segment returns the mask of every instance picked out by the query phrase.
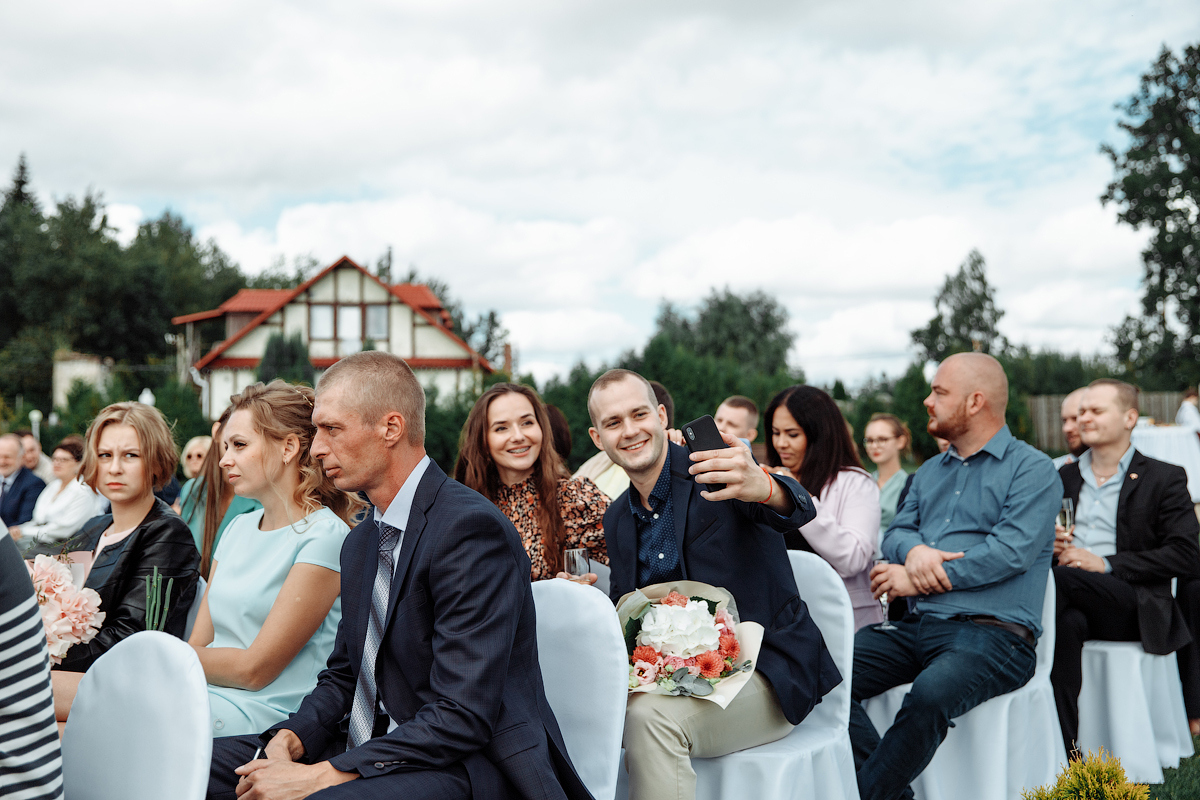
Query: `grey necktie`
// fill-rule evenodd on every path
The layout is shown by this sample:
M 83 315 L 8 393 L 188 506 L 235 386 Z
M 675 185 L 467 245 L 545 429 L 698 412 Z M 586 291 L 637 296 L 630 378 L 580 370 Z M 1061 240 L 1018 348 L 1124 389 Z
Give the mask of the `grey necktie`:
M 372 605 L 364 645 L 362 662 L 353 700 L 348 731 L 348 747 L 352 748 L 372 739 L 378 696 L 375 674 L 375 667 L 387 611 L 394 566 L 393 553 L 402 531 L 379 521 L 378 526 L 380 533 L 377 570 L 372 593 Z

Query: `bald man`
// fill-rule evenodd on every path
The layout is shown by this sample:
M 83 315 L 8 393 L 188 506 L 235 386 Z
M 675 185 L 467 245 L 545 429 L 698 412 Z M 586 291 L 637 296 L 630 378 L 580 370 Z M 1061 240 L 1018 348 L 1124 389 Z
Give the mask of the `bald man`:
M 892 563 L 875 567 L 870 574 L 875 596 L 914 597 L 913 610 L 890 631 L 867 626 L 856 632 L 850 727 L 861 800 L 883 800 L 912 796 L 909 784 L 925 769 L 946 734 L 951 720 L 992 697 L 1015 690 L 1032 678 L 1036 660 L 1035 650 L 1054 541 L 1054 521 L 1062 496 L 1062 484 L 1047 455 L 1014 438 L 1004 423 L 1008 381 L 998 361 L 983 353 L 954 354 L 940 365 L 926 401 L 929 433 L 950 442 L 946 452 L 923 463 L 881 544 L 883 556 Z M 865 699 L 911 681 L 913 686 L 894 722 L 881 739 L 861 704 Z
M 1062 402 L 1060 410 L 1063 436 L 1068 448 L 1068 453 L 1053 459 L 1054 468 L 1059 469 L 1066 464 L 1075 463 L 1088 448 L 1082 441 L 1078 424 L 1079 406 L 1086 387 L 1081 387 L 1068 394 Z

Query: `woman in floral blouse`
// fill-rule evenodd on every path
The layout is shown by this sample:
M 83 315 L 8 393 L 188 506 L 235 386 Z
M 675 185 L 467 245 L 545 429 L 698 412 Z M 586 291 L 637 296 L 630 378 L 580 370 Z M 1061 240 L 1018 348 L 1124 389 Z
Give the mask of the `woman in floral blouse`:
M 563 549 L 586 548 L 592 559 L 608 564 L 602 519 L 610 499 L 588 479 L 573 479 L 553 446 L 546 408 L 534 390 L 526 386 L 502 383 L 490 387 L 476 402 L 462 431 L 454 479 L 486 496 L 499 507 L 517 528 L 532 563 L 531 580 L 551 579 L 563 569 Z

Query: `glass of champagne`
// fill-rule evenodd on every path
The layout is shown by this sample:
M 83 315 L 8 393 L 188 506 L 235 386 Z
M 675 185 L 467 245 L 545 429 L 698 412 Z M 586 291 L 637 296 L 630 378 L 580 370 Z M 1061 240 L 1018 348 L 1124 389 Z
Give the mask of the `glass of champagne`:
M 880 596 L 879 601 L 882 607 L 884 619 L 883 623 L 876 627 L 877 629 L 886 631 L 899 630 L 896 626 L 892 624 L 888 616 L 889 604 L 888 594 L 885 592 Z M 874 565 L 884 565 L 891 564 L 889 560 L 882 558 L 874 559 Z
M 1057 524 L 1070 534 L 1074 524 L 1074 504 L 1072 498 L 1063 498 L 1057 517 Z
M 587 548 L 571 548 L 563 550 L 563 570 L 576 582 L 585 582 L 580 579 L 590 571 L 589 554 Z

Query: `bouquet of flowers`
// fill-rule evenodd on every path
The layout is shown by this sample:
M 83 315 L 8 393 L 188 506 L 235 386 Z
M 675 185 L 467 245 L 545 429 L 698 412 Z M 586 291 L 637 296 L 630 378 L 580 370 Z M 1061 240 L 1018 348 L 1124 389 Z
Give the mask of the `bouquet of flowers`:
M 625 634 L 630 664 L 629 692 L 646 692 L 676 696 L 693 696 L 711 700 L 724 708 L 750 677 L 763 635 L 762 626 L 752 622 L 739 622 L 733 598 L 727 591 L 698 582 L 680 581 L 651 586 L 628 594 L 620 600 L 616 609 Z
M 100 599 L 98 594 L 90 588 L 77 588 L 73 583 L 70 567 L 59 558 L 38 554 L 32 563 L 27 562 L 40 609 L 52 663 L 59 664 L 72 644 L 91 642 L 105 619 L 105 613 L 99 611 Z

